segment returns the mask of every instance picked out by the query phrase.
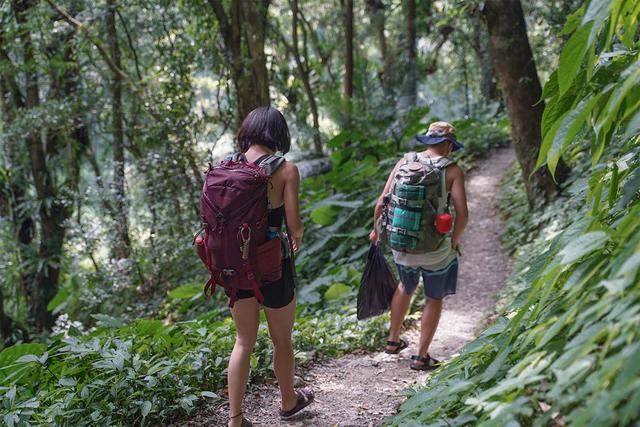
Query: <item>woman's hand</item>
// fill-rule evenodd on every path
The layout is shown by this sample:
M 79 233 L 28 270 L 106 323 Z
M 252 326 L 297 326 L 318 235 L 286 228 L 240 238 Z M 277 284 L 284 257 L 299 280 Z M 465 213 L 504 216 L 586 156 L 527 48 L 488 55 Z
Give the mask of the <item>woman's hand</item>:
M 371 232 L 369 236 L 370 241 L 374 244 L 378 244 L 377 243 L 379 239 L 379 234 L 375 228 L 371 231 Z
M 294 252 L 298 252 L 299 251 L 302 238 L 302 236 L 291 236 L 292 240 L 292 244 Z

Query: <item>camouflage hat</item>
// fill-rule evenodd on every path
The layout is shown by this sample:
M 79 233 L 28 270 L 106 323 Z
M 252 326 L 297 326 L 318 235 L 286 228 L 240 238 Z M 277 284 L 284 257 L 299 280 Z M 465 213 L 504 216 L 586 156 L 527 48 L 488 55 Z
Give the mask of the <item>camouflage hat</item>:
M 448 141 L 452 142 L 453 146 L 453 151 L 464 148 L 463 144 L 457 141 L 455 135 L 455 130 L 454 126 L 447 122 L 441 121 L 431 123 L 425 135 L 419 135 L 415 138 L 421 143 L 428 145 L 433 145 Z

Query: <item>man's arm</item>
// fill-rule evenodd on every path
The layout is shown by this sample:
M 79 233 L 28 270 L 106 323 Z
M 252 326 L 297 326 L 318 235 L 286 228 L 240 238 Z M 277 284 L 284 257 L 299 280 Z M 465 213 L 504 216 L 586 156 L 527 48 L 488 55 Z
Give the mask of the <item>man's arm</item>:
M 468 211 L 464 180 L 464 174 L 460 168 L 456 165 L 448 167 L 447 171 L 453 178 L 451 190 L 451 195 L 456 214 L 453 234 L 451 244 L 452 248 L 456 249 L 460 241 L 463 232 L 468 222 Z

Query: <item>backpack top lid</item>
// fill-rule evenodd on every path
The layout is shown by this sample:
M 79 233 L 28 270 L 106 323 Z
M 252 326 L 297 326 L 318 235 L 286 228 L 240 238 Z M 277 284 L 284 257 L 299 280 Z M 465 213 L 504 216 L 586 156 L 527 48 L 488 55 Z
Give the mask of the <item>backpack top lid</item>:
M 443 213 L 448 204 L 448 198 L 446 188 L 446 168 L 456 162 L 446 156 L 440 156 L 435 159 L 429 156 L 419 156 L 417 152 L 409 152 L 404 155 L 405 164 L 413 162 L 418 163 L 423 166 L 421 168 L 417 165 L 417 169 L 427 168 L 426 173 L 428 174 L 436 171 L 439 175 L 440 187 L 438 204 L 437 208 L 438 214 Z

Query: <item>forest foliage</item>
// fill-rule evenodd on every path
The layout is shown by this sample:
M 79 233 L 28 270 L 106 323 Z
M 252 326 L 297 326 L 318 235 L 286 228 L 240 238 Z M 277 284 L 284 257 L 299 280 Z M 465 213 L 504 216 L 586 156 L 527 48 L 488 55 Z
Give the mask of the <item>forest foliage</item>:
M 234 149 L 233 131 L 246 112 L 266 100 L 285 113 L 295 143 L 290 159 L 330 158 L 331 172 L 303 179 L 300 204 L 307 231 L 297 260 L 300 283 L 294 344 L 298 363 L 381 345 L 388 325 L 385 316 L 366 322 L 355 321 L 355 296 L 368 244 L 373 204 L 393 163 L 432 120 L 451 120 L 466 148 L 455 160 L 466 170 L 491 149 L 512 143 L 525 154 L 505 185 L 503 204 L 508 218 L 503 239 L 519 260 L 509 286 L 515 298 L 495 324 L 411 395 L 392 424 L 423 423 L 536 422 L 597 416 L 606 424 L 610 415 L 599 404 L 624 412 L 637 405 L 637 371 L 629 362 L 637 354 L 638 260 L 638 92 L 638 6 L 629 0 L 550 1 L 509 2 L 524 26 L 516 43 L 533 72 L 517 80 L 528 97 L 543 98 L 517 117 L 511 107 L 520 91 L 509 91 L 504 77 L 517 68 L 505 57 L 495 57 L 496 39 L 483 5 L 508 3 L 500 0 L 480 2 L 394 0 L 245 2 L 238 0 L 45 1 L 19 0 L 0 3 L 0 416 L 6 425 L 114 425 L 155 424 L 182 417 L 199 405 L 223 399 L 225 370 L 234 334 L 223 294 L 207 301 L 202 293 L 204 274 L 191 242 L 198 225 L 197 201 L 207 163 Z M 271 351 L 266 329 L 262 326 L 251 363 L 253 380 L 270 376 Z M 536 192 L 536 180 L 521 169 L 535 166 L 548 191 Z M 589 398 L 591 403 L 583 413 L 577 406 Z M 541 91 L 538 76 L 547 82 Z
M 638 422 L 640 342 L 638 336 L 640 297 L 640 147 L 638 133 L 640 129 L 640 66 L 637 35 L 640 7 L 636 2 L 591 0 L 570 16 L 562 33 L 571 35 L 561 54 L 559 64 L 546 83 L 543 97 L 547 103 L 543 120 L 543 143 L 537 166 L 547 164 L 553 172 L 561 155 L 572 162 L 572 175 L 558 200 L 531 215 L 521 192 L 511 192 L 503 204 L 511 234 L 506 235 L 518 258 L 509 286 L 520 291 L 502 311 L 497 321 L 461 350 L 460 354 L 429 378 L 425 386 L 416 388 L 388 425 L 454 426 L 459 425 L 631 425 Z M 527 233 L 537 237 L 524 245 Z

